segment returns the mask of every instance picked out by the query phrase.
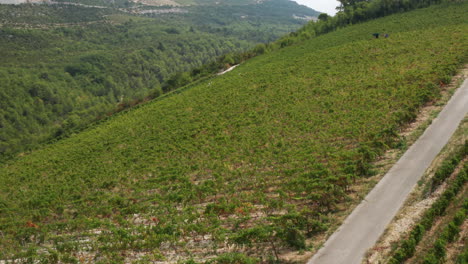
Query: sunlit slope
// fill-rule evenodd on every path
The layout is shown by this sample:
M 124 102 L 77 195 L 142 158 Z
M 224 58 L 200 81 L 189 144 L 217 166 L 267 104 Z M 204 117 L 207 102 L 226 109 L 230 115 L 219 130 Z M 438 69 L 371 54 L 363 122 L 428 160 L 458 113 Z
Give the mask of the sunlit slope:
M 8 249 L 0 253 L 3 258 L 35 244 L 41 244 L 63 230 L 68 232 L 101 228 L 99 239 L 89 250 L 94 252 L 126 250 L 142 251 L 158 248 L 164 241 L 193 253 L 193 243 L 183 243 L 186 238 L 206 235 L 211 242 L 208 251 L 228 245 L 252 243 L 267 252 L 272 242 L 279 248 L 304 248 L 304 238 L 327 229 L 328 218 L 323 215 L 335 210 L 354 178 L 370 173 L 368 164 L 383 150 L 393 145 L 398 127 L 412 119 L 417 108 L 437 96 L 440 83 L 448 82 L 457 68 L 466 61 L 468 40 L 466 18 L 467 3 L 441 6 L 398 15 L 351 27 L 253 59 L 229 73 L 197 85 L 182 93 L 159 100 L 118 115 L 86 131 L 8 163 L 0 169 L 0 247 Z M 157 225 L 142 229 L 146 222 L 134 221 L 134 214 Z M 372 39 L 373 32 L 390 33 L 390 38 Z M 29 241 L 31 233 L 41 233 L 45 239 Z M 126 233 L 124 240 L 115 229 Z

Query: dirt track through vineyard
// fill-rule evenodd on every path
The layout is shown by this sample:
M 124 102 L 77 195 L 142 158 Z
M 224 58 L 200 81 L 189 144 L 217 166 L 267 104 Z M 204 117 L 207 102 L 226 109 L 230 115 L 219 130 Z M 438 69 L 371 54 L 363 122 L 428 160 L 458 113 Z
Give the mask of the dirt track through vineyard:
M 443 110 L 419 139 L 408 150 L 375 187 L 347 218 L 339 229 L 331 236 L 320 250 L 309 260 L 308 264 L 360 264 L 366 251 L 374 245 L 392 219 L 403 204 L 409 194 L 431 163 L 448 141 L 468 112 L 468 78 L 456 92 Z

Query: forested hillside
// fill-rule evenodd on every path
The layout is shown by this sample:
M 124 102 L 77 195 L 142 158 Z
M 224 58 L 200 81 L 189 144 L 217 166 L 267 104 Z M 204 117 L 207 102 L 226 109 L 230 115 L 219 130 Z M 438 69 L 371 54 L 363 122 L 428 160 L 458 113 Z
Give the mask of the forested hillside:
M 468 42 L 466 16 L 467 2 L 439 5 L 406 13 L 394 15 L 345 28 L 255 57 L 225 75 L 200 81 L 175 92 L 116 115 L 80 133 L 10 161 L 0 168 L 0 259 L 23 259 L 64 262 L 83 261 L 107 263 L 147 263 L 153 261 L 197 263 L 252 263 L 276 261 L 289 251 L 307 250 L 318 245 L 307 239 L 326 232 L 356 179 L 372 174 L 370 163 L 386 150 L 399 144 L 397 133 L 402 126 L 412 120 L 422 105 L 437 98 L 440 85 L 449 82 L 452 76 L 467 59 Z M 68 76 L 71 80 L 78 78 L 92 78 L 99 73 L 99 57 L 84 57 L 70 65 L 86 65 L 95 72 Z M 390 37 L 376 39 L 371 36 L 376 32 L 388 33 Z
M 139 9 L 153 12 L 141 14 L 135 13 L 137 9 L 97 8 L 67 4 L 36 5 L 0 5 L 0 133 L 0 158 L 31 148 L 37 144 L 69 132 L 109 113 L 148 96 L 154 97 L 236 62 L 231 55 L 221 57 L 228 53 L 236 53 L 250 49 L 258 43 L 271 41 L 303 25 L 306 21 L 293 16 L 313 16 L 316 12 L 286 0 L 272 0 L 256 4 L 243 3 L 238 5 L 194 5 L 175 10 L 169 7 Z

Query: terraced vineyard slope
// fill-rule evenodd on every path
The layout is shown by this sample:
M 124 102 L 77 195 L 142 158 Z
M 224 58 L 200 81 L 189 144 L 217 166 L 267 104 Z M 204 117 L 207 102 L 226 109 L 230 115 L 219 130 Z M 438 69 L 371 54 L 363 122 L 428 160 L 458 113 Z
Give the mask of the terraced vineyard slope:
M 468 167 L 466 160 L 468 153 L 468 142 L 465 140 L 465 144 L 458 147 L 457 151 L 445 160 L 436 171 L 430 182 L 430 191 L 434 191 L 438 187 L 445 182 L 446 186 L 444 191 L 408 233 L 397 244 L 396 249 L 388 260 L 388 263 L 422 263 L 426 264 L 437 263 L 466 263 L 467 258 L 466 249 L 466 224 L 467 220 L 466 211 L 468 207 L 467 191 Z
M 346 198 L 349 188 L 357 178 L 372 174 L 370 164 L 385 150 L 398 145 L 397 133 L 400 127 L 413 119 L 419 107 L 438 96 L 439 86 L 447 83 L 462 63 L 466 63 L 468 42 L 466 17 L 467 3 L 462 2 L 395 15 L 342 29 L 250 60 L 229 73 L 188 87 L 182 93 L 174 93 L 117 115 L 81 133 L 9 162 L 0 169 L 0 248 L 0 259 L 23 258 L 66 261 L 117 262 L 181 261 L 231 263 L 236 258 L 239 264 L 281 259 L 287 251 L 308 250 L 312 245 L 305 240 L 327 230 L 340 203 Z M 386 31 L 390 38 L 373 39 L 371 33 Z

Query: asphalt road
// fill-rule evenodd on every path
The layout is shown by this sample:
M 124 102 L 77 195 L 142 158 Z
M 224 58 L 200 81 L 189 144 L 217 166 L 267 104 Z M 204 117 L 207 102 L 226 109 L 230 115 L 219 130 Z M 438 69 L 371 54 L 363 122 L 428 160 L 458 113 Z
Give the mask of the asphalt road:
M 309 260 L 307 264 L 360 264 L 366 251 L 374 245 L 392 219 L 396 214 L 415 185 L 455 131 L 459 124 L 468 113 L 468 78 L 451 98 L 447 105 L 424 133 L 408 150 L 366 197 L 346 219 L 340 228 L 329 238 L 321 249 Z

